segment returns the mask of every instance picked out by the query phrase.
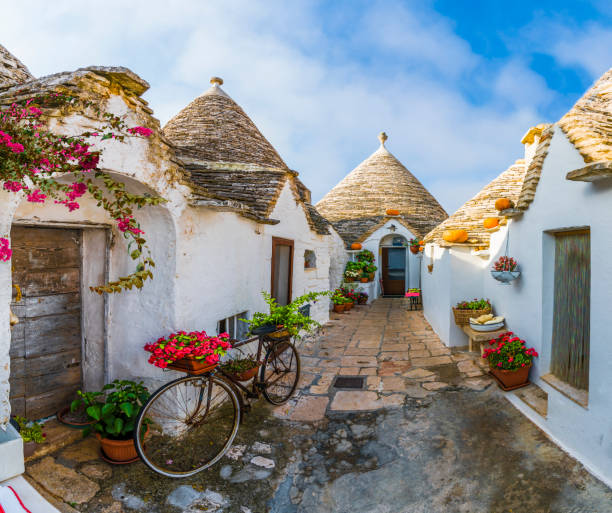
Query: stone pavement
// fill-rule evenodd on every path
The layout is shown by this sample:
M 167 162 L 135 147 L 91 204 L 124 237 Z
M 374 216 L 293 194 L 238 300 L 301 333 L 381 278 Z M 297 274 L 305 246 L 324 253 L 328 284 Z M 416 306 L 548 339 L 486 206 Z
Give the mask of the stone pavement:
M 27 464 L 26 477 L 64 513 L 269 513 L 612 513 L 612 491 L 556 446 L 508 402 L 483 372 L 478 355 L 463 352 L 451 353 L 439 341 L 419 312 L 406 312 L 402 300 L 383 300 L 335 317 L 317 339 L 303 343 L 303 379 L 297 397 L 286 406 L 274 408 L 261 400 L 245 416 L 231 450 L 214 466 L 188 479 L 166 479 L 152 472 L 140 462 L 124 466 L 110 466 L 99 458 L 97 441 L 90 437 Z M 336 390 L 332 385 L 336 376 L 366 376 L 365 390 Z
M 403 299 L 380 299 L 368 306 L 357 306 L 348 313 L 334 314 L 317 339 L 305 343 L 300 347 L 302 378 L 300 392 L 294 400 L 276 410 L 275 414 L 292 420 L 313 421 L 322 419 L 328 411 L 367 411 L 402 405 L 406 397 L 423 398 L 436 391 L 461 386 L 480 391 L 491 384 L 491 378 L 485 375 L 486 362 L 475 354 L 464 352 L 453 353 L 440 340 L 426 321 L 421 311 L 407 311 L 408 303 Z M 364 388 L 360 390 L 338 390 L 333 385 L 338 376 L 365 377 Z

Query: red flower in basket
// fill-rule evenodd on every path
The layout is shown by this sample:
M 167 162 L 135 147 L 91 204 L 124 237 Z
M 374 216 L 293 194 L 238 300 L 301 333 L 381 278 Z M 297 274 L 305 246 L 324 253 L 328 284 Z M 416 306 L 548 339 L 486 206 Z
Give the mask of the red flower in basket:
M 227 350 L 231 349 L 230 338 L 228 333 L 222 333 L 213 337 L 207 335 L 205 331 L 188 333 L 184 331 L 171 334 L 165 338 L 161 337 L 156 342 L 147 344 L 144 347 L 145 351 L 152 353 L 149 358 L 148 362 L 160 368 L 166 368 L 168 365 L 184 358 L 192 358 L 196 360 L 203 360 L 210 364 L 218 363 L 220 357 L 225 355 Z

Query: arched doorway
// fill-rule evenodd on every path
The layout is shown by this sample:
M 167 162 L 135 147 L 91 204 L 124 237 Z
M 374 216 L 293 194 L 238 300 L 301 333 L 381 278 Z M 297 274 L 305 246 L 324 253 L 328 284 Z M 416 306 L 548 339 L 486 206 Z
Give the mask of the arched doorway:
M 402 235 L 388 235 L 381 240 L 380 248 L 381 278 L 382 294 L 385 296 L 403 296 L 406 291 L 408 280 L 408 275 L 407 240 Z

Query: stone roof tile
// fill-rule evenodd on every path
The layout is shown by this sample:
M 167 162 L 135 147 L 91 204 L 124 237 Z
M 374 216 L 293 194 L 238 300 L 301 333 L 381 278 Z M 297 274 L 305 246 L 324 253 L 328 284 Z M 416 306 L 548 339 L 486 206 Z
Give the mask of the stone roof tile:
M 468 243 L 483 246 L 489 246 L 490 233 L 483 225 L 483 220 L 487 217 L 495 217 L 499 215 L 494 205 L 496 200 L 503 197 L 511 200 L 516 203 L 522 188 L 526 170 L 524 160 L 520 159 L 487 185 L 475 196 L 467 202 L 448 218 L 425 236 L 425 241 L 441 244 L 445 243 L 442 237 L 444 230 L 463 229 L 468 232 Z

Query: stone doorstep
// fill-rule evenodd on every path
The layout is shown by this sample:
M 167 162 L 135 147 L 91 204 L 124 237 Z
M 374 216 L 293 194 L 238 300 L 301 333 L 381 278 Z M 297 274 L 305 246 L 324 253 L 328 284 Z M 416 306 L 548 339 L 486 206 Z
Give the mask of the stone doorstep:
M 77 441 L 82 439 L 82 431 L 77 429 L 70 428 L 62 424 L 55 419 L 44 422 L 43 432 L 46 434 L 46 442 L 42 444 L 38 444 L 33 454 L 24 460 L 28 462 L 35 460 L 52 453 Z
M 520 399 L 537 413 L 545 419 L 547 416 L 547 412 L 548 394 L 535 384 L 532 383 L 528 386 L 512 393 Z

